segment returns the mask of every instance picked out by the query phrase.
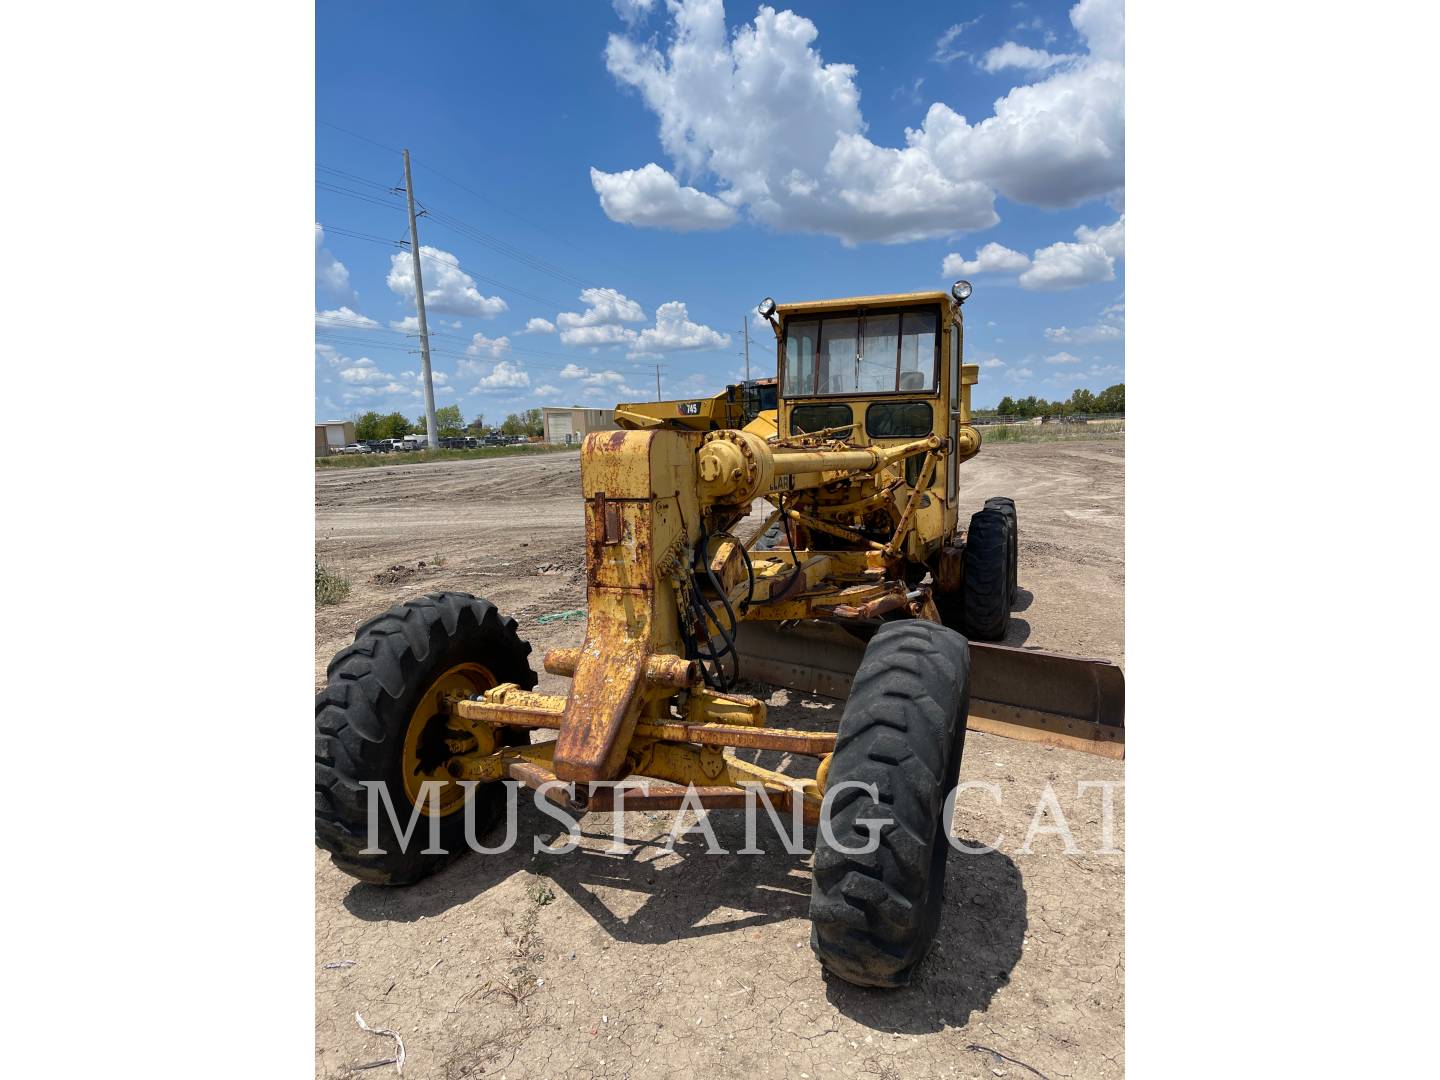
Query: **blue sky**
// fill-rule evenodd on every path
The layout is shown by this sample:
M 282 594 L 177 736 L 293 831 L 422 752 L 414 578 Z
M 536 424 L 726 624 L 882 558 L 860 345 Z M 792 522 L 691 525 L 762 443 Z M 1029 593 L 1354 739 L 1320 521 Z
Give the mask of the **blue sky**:
M 943 287 L 963 276 L 976 285 L 967 307 L 967 359 L 982 364 L 977 406 L 1031 393 L 1055 399 L 1124 381 L 1124 12 L 1119 2 L 849 5 L 806 2 L 773 8 L 705 0 L 594 0 L 547 7 L 458 3 L 358 4 L 322 0 L 317 4 L 316 169 L 316 417 L 325 420 L 368 411 L 421 413 L 413 302 L 403 198 L 400 146 L 412 151 L 420 227 L 437 405 L 459 404 L 467 421 L 543 404 L 604 406 L 654 395 L 657 363 L 666 398 L 714 391 L 743 374 L 741 319 L 765 295 L 783 301 Z M 751 317 L 751 373 L 774 374 L 774 335 Z

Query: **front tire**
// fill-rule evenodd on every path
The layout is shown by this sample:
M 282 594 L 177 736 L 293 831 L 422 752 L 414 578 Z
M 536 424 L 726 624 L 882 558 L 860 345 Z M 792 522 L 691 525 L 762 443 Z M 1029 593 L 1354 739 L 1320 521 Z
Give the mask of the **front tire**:
M 446 773 L 447 739 L 463 734 L 448 727 L 436 704 L 440 695 L 453 692 L 475 693 L 507 681 L 531 690 L 538 680 L 527 659 L 531 646 L 517 636 L 515 619 L 502 617 L 490 602 L 462 593 L 438 593 L 397 605 L 358 628 L 354 642 L 336 655 L 327 669 L 327 684 L 316 697 L 316 842 L 342 871 L 368 883 L 401 885 L 413 883 L 439 870 L 465 849 L 463 794 Z M 445 854 L 423 854 L 431 836 L 428 801 L 404 850 L 382 800 L 379 804 L 377 840 L 384 854 L 360 854 L 369 845 L 369 781 L 384 784 L 403 830 L 426 780 L 440 781 L 440 844 Z M 496 783 L 474 788 L 476 836 L 493 825 L 505 806 L 503 785 Z M 525 733 L 500 729 L 477 736 L 491 741 L 481 752 L 525 739 Z
M 1008 633 L 1010 618 L 1010 567 L 1011 533 L 1007 519 L 1000 510 L 984 509 L 972 516 L 964 547 L 961 607 L 961 628 L 968 638 L 985 641 L 1001 641 Z
M 857 786 L 836 793 L 828 808 L 834 843 L 817 833 L 810 909 L 812 947 L 826 969 L 843 980 L 862 986 L 895 987 L 906 985 L 933 945 L 941 917 L 949 824 L 942 812 L 960 770 L 968 711 L 970 654 L 966 639 L 944 627 L 921 619 L 882 625 L 866 649 L 846 704 L 826 779 L 827 791 L 848 780 L 874 785 L 878 800 Z M 849 854 L 839 849 L 864 847 L 870 833 L 864 819 L 883 819 L 878 848 L 867 854 Z
M 1007 497 L 993 497 L 986 500 L 985 508 L 999 511 L 1006 518 L 1009 532 L 1008 583 L 1009 603 L 1012 609 L 1018 592 L 1018 517 L 1014 499 Z

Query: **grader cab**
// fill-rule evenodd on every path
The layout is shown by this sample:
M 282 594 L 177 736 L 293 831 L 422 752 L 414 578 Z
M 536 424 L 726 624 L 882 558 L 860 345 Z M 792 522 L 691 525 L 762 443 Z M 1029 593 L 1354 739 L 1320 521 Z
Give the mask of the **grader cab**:
M 1123 756 L 1123 677 L 1113 664 L 1004 646 L 1017 585 L 1018 520 L 1012 500 L 992 497 L 962 525 L 960 466 L 982 448 L 969 414 L 977 368 L 963 363 L 963 305 L 971 286 L 961 281 L 951 290 L 760 307 L 777 336 L 779 406 L 743 427 L 700 432 L 675 424 L 590 434 L 580 451 L 589 617 L 583 644 L 549 651 L 543 668 L 571 680 L 566 695 L 540 694 L 515 622 L 469 594 L 443 593 L 397 606 L 364 626 L 334 660 L 317 703 L 317 841 L 342 869 L 366 881 L 404 885 L 433 872 L 463 847 L 463 817 L 480 815 L 482 829 L 501 812 L 504 780 L 517 781 L 576 811 L 754 807 L 758 799 L 822 827 L 815 837 L 811 910 L 813 948 L 828 971 L 860 985 L 903 986 L 934 943 L 948 852 L 947 798 L 957 782 L 967 728 L 1116 757 Z M 749 683 L 770 683 L 846 700 L 837 732 L 775 728 Z M 394 818 L 375 821 L 369 789 L 379 784 L 402 808 L 440 819 L 441 851 L 395 836 Z M 761 768 L 741 753 L 769 749 L 817 761 L 813 776 Z M 767 516 L 750 527 L 757 501 Z M 878 820 L 878 846 L 866 842 Z

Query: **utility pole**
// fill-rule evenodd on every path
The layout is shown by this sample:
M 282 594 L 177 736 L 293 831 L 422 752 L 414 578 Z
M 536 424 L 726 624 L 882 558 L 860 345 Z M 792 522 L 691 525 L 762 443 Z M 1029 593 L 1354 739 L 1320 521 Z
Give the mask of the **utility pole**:
M 655 366 L 656 376 L 656 400 L 657 402 L 661 401 L 661 383 L 660 366 L 657 362 Z
M 438 427 L 433 387 L 423 286 L 420 262 L 421 258 L 414 203 L 410 159 L 407 148 L 403 153 L 406 194 L 410 229 L 412 262 L 415 285 L 418 325 L 421 349 L 421 370 L 425 401 L 427 441 L 430 448 L 435 449 L 439 447 Z
M 750 380 L 749 348 L 748 325 L 748 312 L 744 317 L 742 336 L 744 343 L 745 369 L 745 380 L 748 384 Z

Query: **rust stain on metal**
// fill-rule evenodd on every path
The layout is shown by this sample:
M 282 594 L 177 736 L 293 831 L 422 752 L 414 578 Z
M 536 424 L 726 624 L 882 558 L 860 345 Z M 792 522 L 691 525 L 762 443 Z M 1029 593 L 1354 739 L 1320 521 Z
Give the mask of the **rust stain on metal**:
M 640 723 L 635 730 L 636 737 L 647 737 L 714 746 L 774 750 L 816 757 L 834 752 L 835 734 L 828 732 L 809 732 L 792 729 L 754 728 L 740 725 L 672 723 Z
M 592 587 L 592 614 L 574 674 L 554 757 L 556 775 L 565 780 L 584 781 L 613 779 L 620 773 L 633 729 L 644 703 L 649 631 L 648 611 L 640 615 L 635 626 L 628 625 L 621 607 L 604 601 L 609 590 Z
M 647 661 L 645 680 L 649 686 L 682 689 L 698 686 L 702 680 L 699 662 L 670 654 L 652 654 Z M 544 658 L 543 664 L 546 671 L 559 676 L 572 677 L 578 665 L 582 650 L 578 648 L 557 648 L 549 651 Z

